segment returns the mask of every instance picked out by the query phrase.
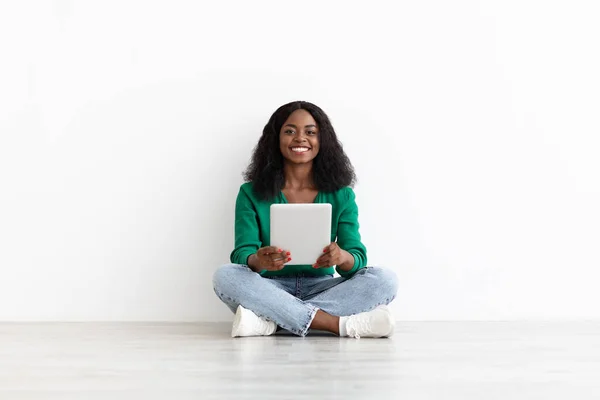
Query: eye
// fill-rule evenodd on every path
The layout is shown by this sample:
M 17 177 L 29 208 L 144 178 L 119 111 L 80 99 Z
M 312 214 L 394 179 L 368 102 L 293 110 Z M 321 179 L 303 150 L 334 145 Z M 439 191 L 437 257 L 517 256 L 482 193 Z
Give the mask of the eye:
M 294 131 L 290 129 L 288 129 L 284 131 L 285 134 L 290 135 L 294 134 Z
M 316 135 L 316 132 L 314 131 L 309 131 L 308 130 L 307 135 Z

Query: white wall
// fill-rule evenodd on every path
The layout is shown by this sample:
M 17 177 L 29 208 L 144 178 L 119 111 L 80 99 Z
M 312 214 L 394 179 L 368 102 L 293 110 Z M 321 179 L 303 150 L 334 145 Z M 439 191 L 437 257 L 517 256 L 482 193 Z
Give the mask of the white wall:
M 479 1 L 329 2 L 235 1 L 226 2 L 58 1 L 1 2 L 0 12 L 0 320 L 230 320 L 230 316 L 211 291 L 211 275 L 218 265 L 227 261 L 233 242 L 233 206 L 244 167 L 267 119 L 279 105 L 297 98 L 314 102 L 328 111 L 361 180 L 356 189 L 361 215 L 362 232 L 372 263 L 395 269 L 401 280 L 398 300 L 392 305 L 399 320 L 449 319 L 599 318 L 600 242 L 600 121 L 599 7 L 595 1 Z

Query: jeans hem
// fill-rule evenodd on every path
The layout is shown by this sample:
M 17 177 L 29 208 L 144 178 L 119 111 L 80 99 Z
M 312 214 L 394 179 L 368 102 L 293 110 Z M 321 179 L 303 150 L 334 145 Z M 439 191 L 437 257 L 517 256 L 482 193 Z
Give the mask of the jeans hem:
M 308 321 L 302 329 L 302 330 L 297 333 L 298 335 L 303 337 L 307 335 L 309 329 L 312 322 L 318 311 L 318 308 L 315 307 L 311 305 L 311 310 L 309 313 L 308 317 Z

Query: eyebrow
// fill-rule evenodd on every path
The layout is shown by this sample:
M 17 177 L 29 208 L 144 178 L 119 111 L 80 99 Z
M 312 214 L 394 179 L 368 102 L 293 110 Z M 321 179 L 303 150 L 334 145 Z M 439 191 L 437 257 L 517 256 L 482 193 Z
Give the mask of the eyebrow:
M 317 126 L 313 124 L 309 124 L 311 125 L 305 125 L 305 128 L 312 127 L 316 128 Z M 293 124 L 287 124 L 284 126 L 290 126 L 294 128 L 297 128 L 297 126 Z

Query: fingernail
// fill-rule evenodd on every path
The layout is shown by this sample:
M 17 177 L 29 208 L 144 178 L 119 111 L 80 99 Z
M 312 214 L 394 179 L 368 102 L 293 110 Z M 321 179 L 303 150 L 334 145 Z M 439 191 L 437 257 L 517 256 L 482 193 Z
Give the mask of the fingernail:
M 289 252 L 285 253 L 289 256 L 291 253 Z
M 289 258 L 288 257 L 288 261 L 291 261 L 293 259 Z
M 282 249 L 278 249 L 278 252 L 282 252 Z

